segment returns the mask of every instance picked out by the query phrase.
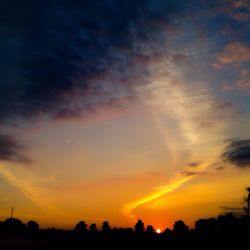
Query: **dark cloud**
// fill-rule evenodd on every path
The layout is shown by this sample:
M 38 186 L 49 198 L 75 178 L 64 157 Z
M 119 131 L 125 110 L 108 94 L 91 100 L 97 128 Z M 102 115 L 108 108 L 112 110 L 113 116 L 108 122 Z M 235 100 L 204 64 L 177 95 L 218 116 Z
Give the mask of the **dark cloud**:
M 220 170 L 219 171 L 224 169 L 224 167 L 223 166 L 220 166 L 216 167 L 216 170 Z
M 170 56 L 173 62 L 184 66 L 191 62 L 188 56 L 181 52 L 183 46 L 180 42 L 180 52 L 176 52 L 171 57 L 166 40 L 172 36 L 167 32 L 187 21 L 182 18 L 190 17 L 190 13 L 196 13 L 220 4 L 213 4 L 198 0 L 189 1 L 181 0 L 129 0 L 125 1 L 115 0 L 85 0 L 79 1 L 57 0 L 45 0 L 41 1 L 31 0 L 1 0 L 0 6 L 0 125 L 18 124 L 36 117 L 45 116 L 51 119 L 60 120 L 69 119 L 94 113 L 99 109 L 124 109 L 128 102 L 134 102 L 136 98 L 135 87 L 142 84 L 146 84 L 149 74 L 147 65 L 152 59 L 161 57 L 164 53 Z M 18 153 L 18 144 L 11 149 Z M 182 33 L 181 39 L 185 39 Z M 227 104 L 221 108 L 227 108 Z
M 250 140 L 231 140 L 225 149 L 225 150 L 221 157 L 225 161 L 227 161 L 241 168 L 243 168 L 250 167 Z
M 20 1 L 0 1 L 0 51 L 1 55 L 0 64 L 0 121 L 4 122 L 17 119 L 35 117 L 45 114 L 54 117 L 70 117 L 84 114 L 81 110 L 90 111 L 97 106 L 112 105 L 125 96 L 133 96 L 133 86 L 144 81 L 147 74 L 147 67 L 135 64 L 137 58 L 146 57 L 150 58 L 159 53 L 161 39 L 157 39 L 161 29 L 168 24 L 168 20 L 178 9 L 174 1 L 119 1 L 115 0 L 93 1 L 34 1 L 30 0 Z M 71 95 L 69 94 L 78 92 L 77 102 Z
M 200 162 L 191 162 L 187 165 L 190 167 L 197 167 L 202 163 Z
M 185 176 L 192 176 L 197 175 L 197 173 L 192 171 L 182 171 L 181 174 Z
M 165 34 L 169 27 L 173 30 L 177 24 L 184 21 L 180 18 L 196 12 L 212 8 L 212 4 L 206 4 L 206 1 L 195 0 L 191 1 L 177 0 L 139 0 L 135 1 L 105 0 L 68 1 L 64 0 L 45 1 L 25 0 L 2 0 L 0 6 L 0 122 L 17 121 L 43 115 L 55 118 L 69 118 L 85 114 L 103 106 L 108 107 L 123 108 L 119 101 L 129 96 L 130 101 L 134 101 L 134 86 L 145 84 L 148 74 L 147 65 L 150 60 L 165 53 L 169 53 L 165 40 L 171 38 L 171 34 Z M 180 52 L 172 55 L 173 63 L 184 64 L 190 64 L 188 56 Z
M 225 168 L 222 164 L 221 162 L 216 162 L 209 165 L 210 168 L 213 168 L 219 171 L 223 170 Z
M 235 207 L 221 206 L 220 209 L 222 209 L 226 211 L 243 211 L 243 208 L 241 207 Z
M 244 211 L 243 208 L 244 207 L 238 207 L 220 206 L 219 208 L 225 212 L 226 213 L 231 213 L 235 216 L 242 216 Z
M 26 156 L 25 156 L 24 152 L 26 148 L 25 146 L 18 143 L 14 138 L 9 135 L 0 133 L 0 160 L 5 161 L 17 162 L 22 163 L 30 163 L 33 161 Z
M 231 102 L 227 101 L 217 101 L 213 104 L 212 108 L 215 110 L 225 110 L 230 109 L 234 106 L 233 105 Z
M 0 126 L 6 127 L 32 121 L 38 117 L 44 117 L 56 120 L 65 120 L 97 113 L 103 109 L 108 113 L 109 109 L 122 110 L 127 107 L 127 104 L 135 101 L 135 86 L 145 83 L 148 73 L 146 66 L 154 56 L 160 55 L 164 39 L 161 32 L 168 24 L 172 16 L 181 11 L 181 5 L 177 5 L 175 1 L 151 0 L 126 1 L 112 0 L 95 1 L 91 0 L 82 1 L 50 0 L 39 1 L 31 0 L 14 0 L 8 1 L 2 0 L 0 6 Z M 23 155 L 24 147 L 10 136 L 0 134 L 0 159 L 19 162 L 29 162 L 30 160 Z

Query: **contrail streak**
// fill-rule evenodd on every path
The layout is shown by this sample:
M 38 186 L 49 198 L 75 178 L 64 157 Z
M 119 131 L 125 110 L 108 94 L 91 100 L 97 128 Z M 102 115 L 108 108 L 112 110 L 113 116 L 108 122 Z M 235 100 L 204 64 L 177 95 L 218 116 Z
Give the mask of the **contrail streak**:
M 0 167 L 0 173 L 7 182 L 15 187 L 19 190 L 28 198 L 35 204 L 39 207 L 45 212 L 49 215 L 51 214 L 49 207 L 47 205 L 40 201 L 32 194 L 27 190 L 31 188 L 26 186 L 28 185 L 28 184 L 18 179 L 12 174 L 1 166 Z
M 148 196 L 142 198 L 138 200 L 127 204 L 123 207 L 122 211 L 128 216 L 133 216 L 132 214 L 133 210 L 140 206 L 159 198 L 164 195 L 173 191 L 192 178 L 193 178 L 193 176 L 189 176 L 185 177 L 177 176 L 173 181 L 172 179 L 171 183 L 165 186 L 159 187 L 158 186 L 157 191 Z

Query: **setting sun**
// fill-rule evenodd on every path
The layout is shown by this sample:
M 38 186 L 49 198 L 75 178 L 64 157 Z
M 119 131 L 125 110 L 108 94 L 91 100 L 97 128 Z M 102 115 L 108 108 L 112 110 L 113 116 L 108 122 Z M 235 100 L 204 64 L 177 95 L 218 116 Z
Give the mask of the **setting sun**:
M 160 234 L 161 233 L 161 229 L 159 228 L 157 228 L 156 231 L 157 234 Z

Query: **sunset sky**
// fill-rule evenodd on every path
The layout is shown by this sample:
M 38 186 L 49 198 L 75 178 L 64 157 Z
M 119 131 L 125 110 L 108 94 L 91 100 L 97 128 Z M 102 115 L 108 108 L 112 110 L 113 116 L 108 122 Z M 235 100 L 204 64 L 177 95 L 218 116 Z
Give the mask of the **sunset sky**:
M 14 216 L 26 222 L 31 219 L 36 221 L 43 227 L 73 228 L 76 223 L 83 219 L 87 224 L 96 223 L 99 227 L 104 220 L 108 220 L 112 226 L 132 227 L 139 218 L 157 228 L 172 227 L 175 220 L 182 219 L 191 227 L 198 218 L 206 218 L 232 211 L 239 213 L 244 204 L 245 187 L 250 185 L 250 0 L 93 0 L 89 1 L 43 0 L 1 0 L 0 6 L 0 221 L 10 216 L 11 207 L 14 207 Z

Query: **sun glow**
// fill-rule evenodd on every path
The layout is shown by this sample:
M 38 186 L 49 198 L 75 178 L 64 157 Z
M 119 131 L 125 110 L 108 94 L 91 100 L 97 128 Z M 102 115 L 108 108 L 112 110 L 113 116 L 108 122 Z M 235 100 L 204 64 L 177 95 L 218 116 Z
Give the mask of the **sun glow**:
M 159 228 L 157 228 L 156 231 L 157 234 L 160 234 L 161 233 L 161 229 Z

